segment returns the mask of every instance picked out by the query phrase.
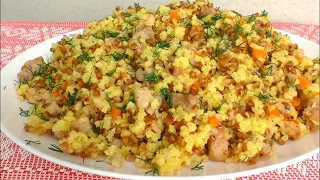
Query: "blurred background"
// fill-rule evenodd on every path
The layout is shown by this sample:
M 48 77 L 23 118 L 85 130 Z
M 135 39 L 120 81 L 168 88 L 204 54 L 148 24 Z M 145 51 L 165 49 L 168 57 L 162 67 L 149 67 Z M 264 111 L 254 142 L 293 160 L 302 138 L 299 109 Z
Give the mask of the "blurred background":
M 161 4 L 171 2 L 171 0 L 53 0 L 1 0 L 1 21 L 82 21 L 91 21 L 100 19 L 111 14 L 112 10 L 118 5 L 125 8 L 135 2 L 139 2 L 140 5 L 154 9 Z M 271 16 L 271 21 L 276 22 L 282 22 L 306 24 L 314 24 L 319 25 L 319 0 L 214 0 L 214 5 L 220 7 L 223 9 L 233 9 L 244 15 L 250 14 L 264 10 L 268 11 Z

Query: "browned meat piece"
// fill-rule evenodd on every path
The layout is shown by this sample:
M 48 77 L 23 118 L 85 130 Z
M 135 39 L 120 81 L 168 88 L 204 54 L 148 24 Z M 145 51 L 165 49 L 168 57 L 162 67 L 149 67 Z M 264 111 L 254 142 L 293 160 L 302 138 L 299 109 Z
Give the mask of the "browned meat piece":
M 320 119 L 319 115 L 320 117 L 320 109 L 319 111 L 320 105 L 320 98 L 313 98 L 308 101 L 308 106 L 304 109 L 303 116 L 307 118 L 317 126 L 319 126 Z
M 43 63 L 44 61 L 42 57 L 40 56 L 32 60 L 27 61 L 22 67 L 20 72 L 18 73 L 18 77 L 19 81 L 27 81 L 32 80 L 33 76 L 33 72 L 34 73 L 38 71 L 40 67 L 39 64 Z
M 219 129 L 216 128 L 212 129 L 212 136 L 209 138 L 208 143 L 208 155 L 210 160 L 215 161 L 223 161 L 228 157 L 228 153 L 227 152 L 229 144 L 226 134 L 226 130 L 225 128 L 221 128 Z

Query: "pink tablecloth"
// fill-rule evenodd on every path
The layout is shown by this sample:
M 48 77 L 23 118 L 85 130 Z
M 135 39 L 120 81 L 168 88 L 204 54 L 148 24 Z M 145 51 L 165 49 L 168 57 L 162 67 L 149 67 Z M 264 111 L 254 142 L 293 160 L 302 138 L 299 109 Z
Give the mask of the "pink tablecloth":
M 115 178 L 106 177 L 90 174 L 55 164 L 34 155 L 21 148 L 2 133 L 1 134 L 1 150 L 0 179 L 63 179 L 67 180 L 80 179 L 117 179 Z M 0 67 L 1 69 L 13 58 L 27 49 L 49 38 L 84 27 L 88 23 L 84 22 L 1 22 L 1 60 Z M 286 167 L 272 171 L 250 176 L 236 178 L 236 180 L 259 179 L 298 179 L 313 180 L 320 179 L 319 170 L 319 154 L 316 154 L 310 158 Z M 319 44 L 319 26 L 291 24 L 274 23 L 274 25 L 277 29 L 286 31 L 308 39 Z

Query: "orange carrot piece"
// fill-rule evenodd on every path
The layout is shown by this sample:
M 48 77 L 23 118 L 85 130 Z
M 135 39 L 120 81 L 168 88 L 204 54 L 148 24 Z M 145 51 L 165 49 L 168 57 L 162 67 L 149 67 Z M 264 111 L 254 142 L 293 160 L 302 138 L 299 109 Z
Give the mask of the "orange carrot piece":
M 198 51 L 193 49 L 191 50 L 194 55 L 199 55 Z
M 274 110 L 270 111 L 270 115 L 275 116 L 279 116 L 280 115 L 280 111 L 279 108 L 275 108 Z
M 301 77 L 298 78 L 300 83 L 300 85 L 299 83 L 300 88 L 305 88 L 309 87 L 311 83 L 310 82 L 307 78 L 301 76 Z
M 58 90 L 57 88 L 53 88 L 51 94 L 52 97 L 55 98 L 59 95 Z
M 68 57 L 67 60 L 67 64 L 68 66 L 72 66 L 73 62 L 73 57 Z
M 173 124 L 174 121 L 172 116 L 170 115 L 166 116 L 166 118 L 164 120 L 164 122 L 166 125 Z
M 295 57 L 300 64 L 303 60 L 303 56 L 301 55 L 296 55 Z
M 290 102 L 294 108 L 295 107 L 296 107 L 300 105 L 301 101 L 301 99 L 296 97 L 294 97 Z
M 316 97 L 320 95 L 320 92 L 315 92 L 314 95 L 314 97 Z
M 113 105 L 112 108 L 111 112 L 112 120 L 116 120 L 118 116 L 122 115 L 121 114 L 121 110 L 117 107 Z
M 260 58 L 265 59 L 266 59 L 266 51 L 265 50 L 257 49 L 253 49 L 252 54 L 253 59 L 255 60 L 259 60 Z
M 171 12 L 170 17 L 170 22 L 173 22 L 173 19 L 176 19 L 176 21 L 179 21 L 180 17 L 178 12 L 179 11 L 175 10 Z
M 240 17 L 239 22 L 240 25 L 242 25 L 244 20 L 242 19 L 244 18 Z
M 219 127 L 221 125 L 221 121 L 214 116 L 209 116 L 208 119 L 208 123 L 213 127 Z

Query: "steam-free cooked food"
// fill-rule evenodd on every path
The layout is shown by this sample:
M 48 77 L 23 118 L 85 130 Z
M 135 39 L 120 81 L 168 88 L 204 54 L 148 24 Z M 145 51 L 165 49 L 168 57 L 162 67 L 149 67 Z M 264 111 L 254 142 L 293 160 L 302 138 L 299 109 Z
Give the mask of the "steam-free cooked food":
M 18 74 L 19 82 L 16 86 L 19 98 L 33 104 L 25 130 L 38 135 L 51 134 L 59 140 L 59 147 L 63 152 L 85 157 L 95 158 L 102 154 L 108 162 L 116 167 L 121 167 L 123 160 L 135 162 L 139 168 L 149 168 L 152 174 L 170 174 L 180 169 L 183 165 L 192 167 L 198 162 L 208 160 L 230 162 L 243 162 L 251 164 L 274 153 L 274 143 L 284 144 L 291 139 L 296 140 L 311 132 L 319 130 L 319 58 L 312 59 L 304 55 L 303 51 L 286 36 L 275 31 L 266 11 L 244 16 L 235 11 L 215 8 L 212 3 L 202 0 L 191 2 L 176 2 L 166 5 L 162 5 L 155 11 L 142 7 L 136 3 L 124 10 L 118 6 L 110 17 L 87 24 L 83 33 L 65 36 L 51 47 L 52 56 L 46 61 L 41 57 L 28 61 Z

